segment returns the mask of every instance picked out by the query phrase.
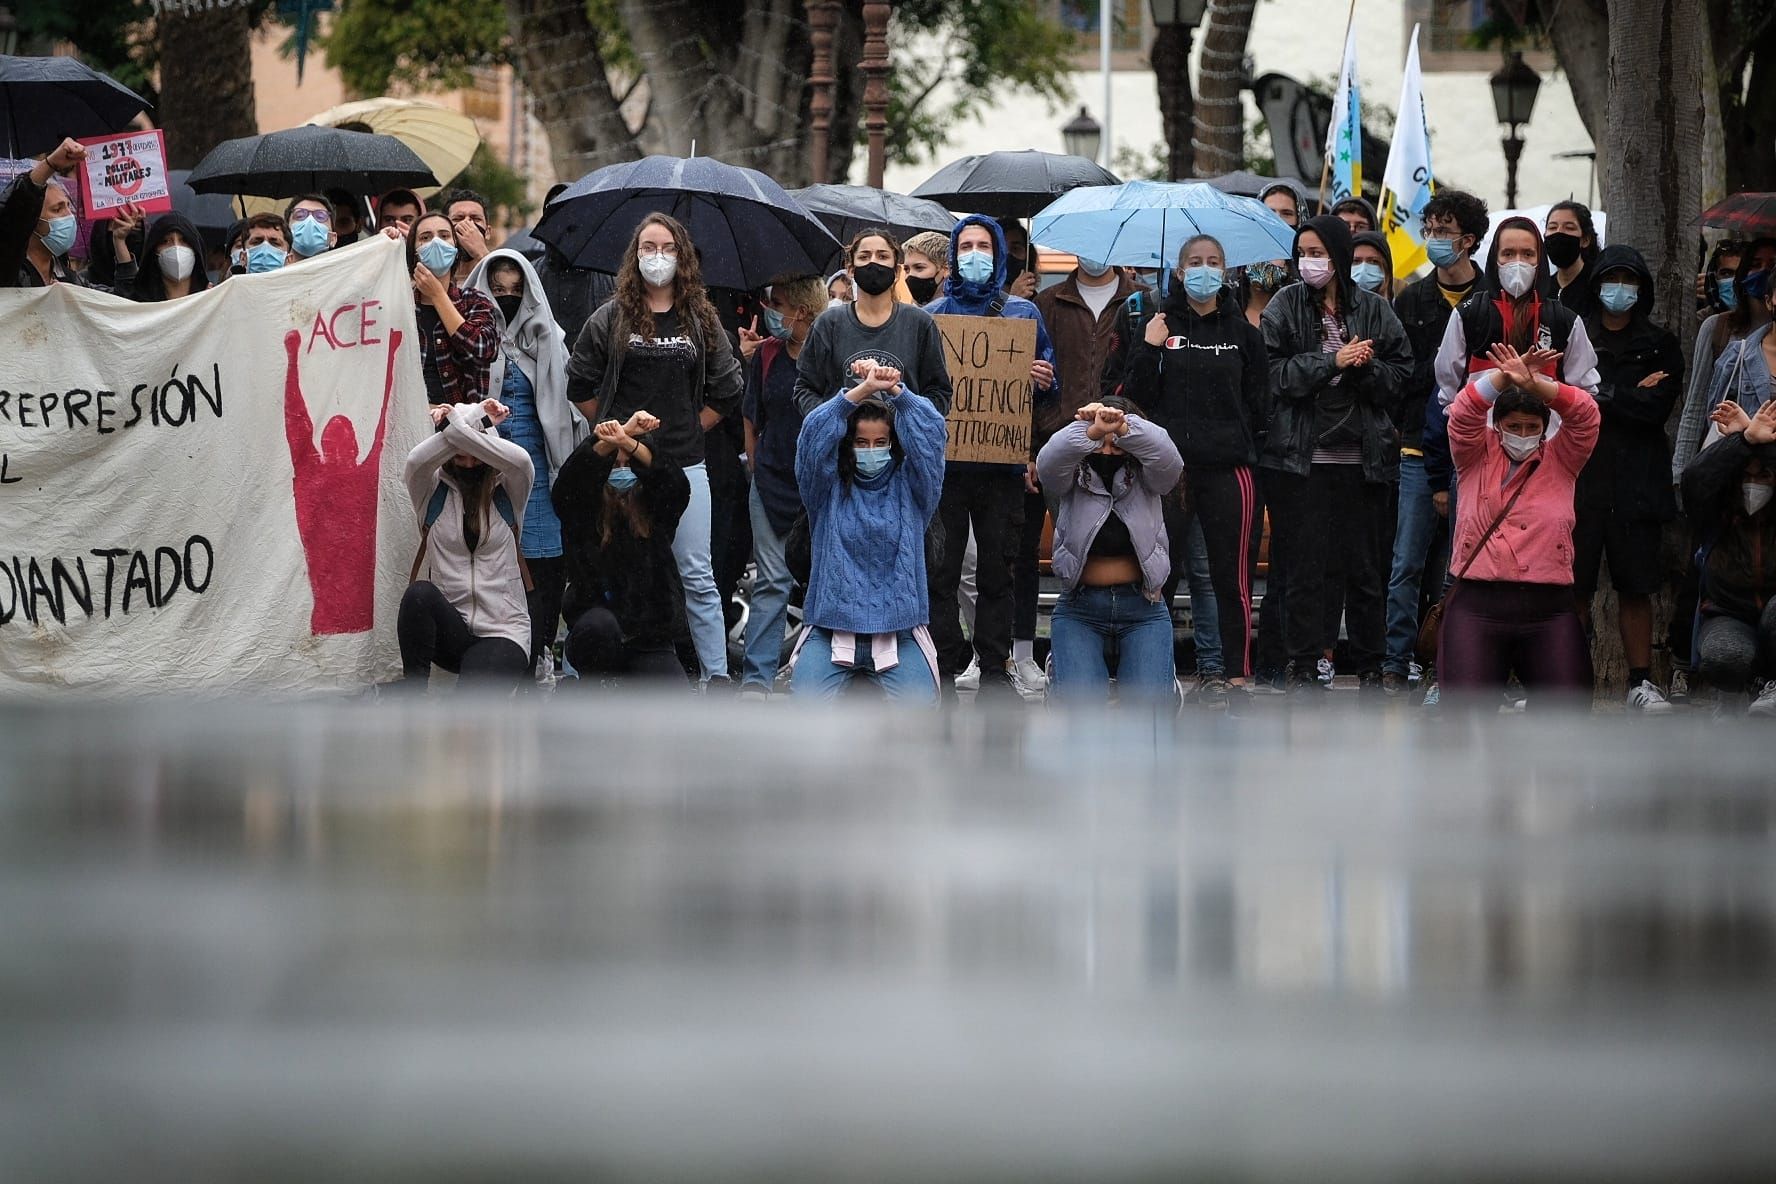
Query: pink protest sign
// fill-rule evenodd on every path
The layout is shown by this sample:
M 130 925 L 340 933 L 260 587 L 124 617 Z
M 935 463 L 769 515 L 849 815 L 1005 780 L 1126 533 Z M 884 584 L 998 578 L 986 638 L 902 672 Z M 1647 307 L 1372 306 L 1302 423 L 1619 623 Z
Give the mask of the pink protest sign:
M 88 151 L 81 172 L 89 216 L 97 216 L 118 210 L 133 201 L 149 214 L 171 211 L 172 204 L 165 160 L 164 135 L 160 129 L 80 140 Z

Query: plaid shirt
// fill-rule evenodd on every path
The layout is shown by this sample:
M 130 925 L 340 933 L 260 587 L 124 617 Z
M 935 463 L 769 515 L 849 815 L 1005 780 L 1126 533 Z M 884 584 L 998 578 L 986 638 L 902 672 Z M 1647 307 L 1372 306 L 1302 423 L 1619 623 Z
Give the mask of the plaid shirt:
M 449 298 L 465 320 L 453 335 L 445 333 L 440 318 L 427 318 L 422 360 L 428 369 L 435 365 L 440 390 L 432 390 L 428 381 L 428 399 L 435 403 L 479 402 L 488 397 L 490 364 L 499 349 L 496 309 L 490 298 L 479 290 L 460 288 L 453 284 L 448 289 Z

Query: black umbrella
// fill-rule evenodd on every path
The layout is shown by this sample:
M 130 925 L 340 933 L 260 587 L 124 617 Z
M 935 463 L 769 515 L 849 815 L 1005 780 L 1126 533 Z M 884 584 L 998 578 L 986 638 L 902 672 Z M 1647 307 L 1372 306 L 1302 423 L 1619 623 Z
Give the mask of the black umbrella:
M 1063 193 L 1080 186 L 1120 184 L 1118 177 L 1084 157 L 1027 149 L 966 156 L 945 166 L 911 192 L 913 197 L 931 199 L 949 208 L 999 217 L 1019 218 L 1034 215 Z
M 1208 179 L 1207 183 L 1224 192 L 1241 196 L 1256 197 L 1266 187 L 1279 181 L 1279 178 L 1263 176 L 1246 170 L 1239 170 Z
M 902 239 L 927 231 L 949 233 L 958 218 L 936 202 L 862 185 L 815 185 L 790 192 L 842 243 L 849 243 L 857 233 L 867 228 L 885 227 Z
M 435 186 L 439 183 L 431 170 L 407 145 L 392 136 L 307 125 L 275 132 L 225 141 L 212 150 L 189 174 L 188 185 L 198 193 L 238 194 L 282 198 L 339 188 L 355 195 L 375 195 L 394 188 Z
M 648 213 L 665 212 L 684 224 L 699 251 L 703 278 L 708 285 L 750 291 L 786 274 L 826 274 L 841 255 L 841 245 L 817 219 L 767 175 L 710 158 L 651 157 L 604 167 L 580 179 L 551 202 L 531 234 L 559 250 L 573 266 L 616 273 L 639 223 Z
M 197 193 L 188 185 L 189 170 L 169 170 L 167 175 L 174 211 L 188 218 L 203 235 L 206 247 L 214 249 L 226 246 L 228 231 L 239 216 L 230 197 L 224 194 Z
M 143 97 L 71 57 L 24 57 L 0 55 L 0 123 L 5 129 L 9 157 L 29 157 L 53 151 L 66 138 L 89 138 L 126 130 L 136 116 L 151 106 Z

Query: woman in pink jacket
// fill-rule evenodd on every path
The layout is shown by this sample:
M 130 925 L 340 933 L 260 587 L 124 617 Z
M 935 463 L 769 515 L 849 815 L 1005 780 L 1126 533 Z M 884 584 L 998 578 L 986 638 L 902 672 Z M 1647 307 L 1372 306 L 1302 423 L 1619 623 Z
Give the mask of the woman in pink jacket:
M 1521 355 L 1504 343 L 1489 351 L 1494 368 L 1475 377 L 1449 407 L 1448 436 L 1461 492 L 1453 553 L 1459 579 L 1447 596 L 1439 651 L 1443 687 L 1449 691 L 1502 688 L 1513 670 L 1526 688 L 1579 693 L 1591 690 L 1589 648 L 1572 600 L 1575 481 L 1597 442 L 1601 412 L 1590 393 L 1547 376 L 1558 356 L 1545 349 Z

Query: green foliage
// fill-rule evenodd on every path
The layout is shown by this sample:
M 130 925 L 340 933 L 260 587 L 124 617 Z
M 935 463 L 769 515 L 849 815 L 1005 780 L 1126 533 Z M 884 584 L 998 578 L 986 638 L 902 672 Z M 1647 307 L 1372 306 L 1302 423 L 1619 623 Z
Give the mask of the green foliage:
M 10 6 L 18 23 L 22 53 L 47 52 L 47 43 L 67 41 L 75 45 L 83 61 L 152 101 L 159 97 L 152 83 L 156 60 L 149 19 L 154 12 L 148 0 L 11 0 Z
M 502 215 L 489 210 L 493 223 L 523 224 L 536 208 L 528 199 L 526 180 L 491 152 L 485 142 L 478 146 L 468 167 L 447 186 L 445 190 L 466 189 L 481 193 Z
M 1125 144 L 1116 150 L 1110 167 L 1111 171 L 1124 181 L 1137 180 L 1168 181 L 1169 163 L 1169 151 L 1164 141 L 1158 141 L 1144 152 Z
M 888 112 L 888 154 L 895 163 L 915 164 L 931 157 L 945 142 L 951 127 L 969 117 L 979 107 L 1016 95 L 1046 100 L 1052 105 L 1072 98 L 1067 76 L 1076 39 L 1047 13 L 1046 7 L 1019 0 L 904 0 L 895 7 L 891 29 L 890 105 Z
M 1243 168 L 1258 175 L 1276 176 L 1276 163 L 1273 144 L 1271 140 L 1269 122 L 1260 112 L 1246 128 Z
M 365 96 L 382 96 L 395 84 L 419 88 L 453 89 L 471 85 L 471 67 L 504 61 L 507 50 L 507 30 L 503 5 L 497 0 L 340 0 L 339 9 L 325 32 L 316 38 L 329 65 L 339 70 L 348 88 Z

